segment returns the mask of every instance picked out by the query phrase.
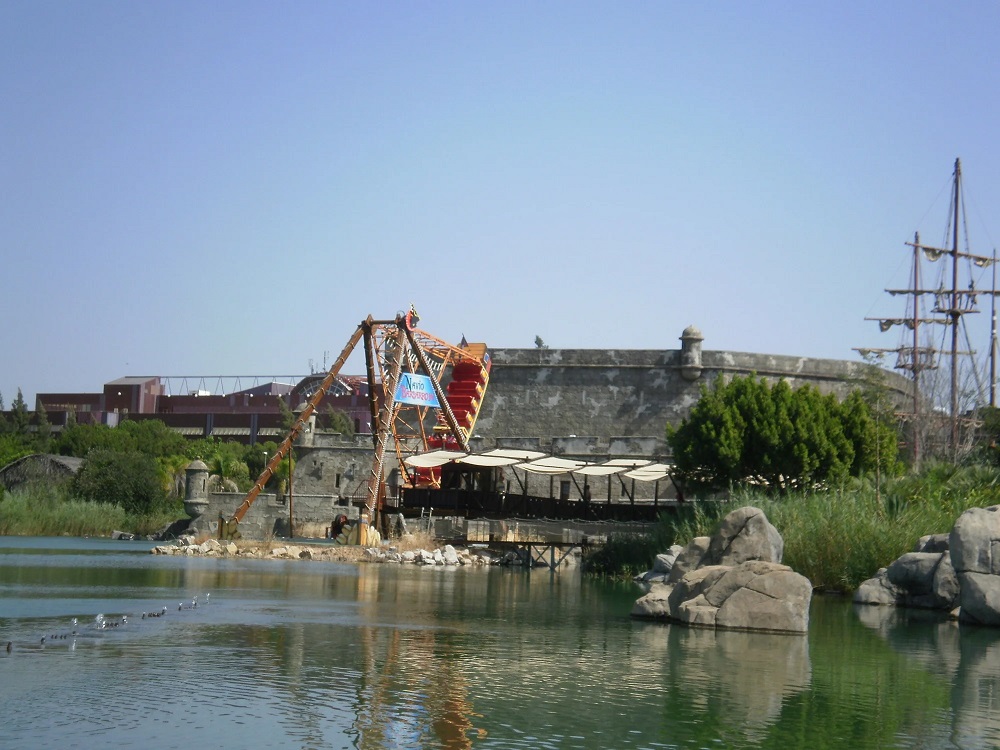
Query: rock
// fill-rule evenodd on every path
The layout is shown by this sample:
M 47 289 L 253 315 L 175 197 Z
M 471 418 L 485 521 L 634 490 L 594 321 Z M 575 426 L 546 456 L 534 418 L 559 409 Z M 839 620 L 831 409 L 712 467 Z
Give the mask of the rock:
M 219 554 L 223 551 L 223 546 L 219 541 L 213 538 L 207 540 L 200 545 L 198 547 L 199 552 L 206 555 Z
M 1000 626 L 1000 576 L 973 572 L 959 572 L 958 577 L 961 591 L 959 621 L 969 623 L 993 626 Z
M 972 508 L 964 512 L 956 522 L 951 532 L 949 541 L 952 563 L 958 574 L 969 572 L 985 574 L 1000 575 L 1000 513 L 996 513 L 998 506 L 987 508 Z
M 905 598 L 905 592 L 892 584 L 889 580 L 887 574 L 887 568 L 881 568 L 874 577 L 863 582 L 854 593 L 853 600 L 856 604 L 885 605 L 895 605 L 902 602 Z
M 944 552 L 949 550 L 949 534 L 935 534 L 933 535 L 926 535 L 920 538 L 914 548 L 913 552 Z
M 649 592 L 634 603 L 631 613 L 634 617 L 657 619 L 669 617 L 669 610 L 668 599 L 673 588 L 671 585 L 654 583 L 651 587 Z
M 696 537 L 689 542 L 676 557 L 668 577 L 668 583 L 674 583 L 682 579 L 686 573 L 698 568 L 706 558 L 711 541 L 711 537 Z
M 1000 626 L 1000 520 L 999 505 L 986 508 L 973 508 L 964 512 L 955 523 L 949 538 L 951 561 L 957 576 L 959 587 L 958 601 L 960 608 L 959 618 L 961 622 Z
M 135 539 L 135 534 L 127 532 L 119 531 L 113 531 L 111 537 L 113 540 L 117 540 L 132 541 Z
M 459 557 L 452 545 L 446 545 L 443 550 L 442 557 L 442 564 L 450 566 L 456 566 L 461 564 Z
M 708 563 L 716 565 L 737 565 L 750 560 L 780 563 L 783 555 L 783 540 L 777 530 L 768 520 L 762 510 L 748 505 L 726 515 L 713 536 L 708 552 Z
M 695 538 L 681 550 L 673 548 L 658 560 L 658 565 L 669 568 L 667 583 L 653 583 L 651 590 L 633 605 L 632 615 L 638 617 L 666 617 L 688 625 L 732 629 L 803 633 L 807 631 L 812 590 L 809 580 L 780 563 L 783 552 L 783 539 L 761 510 L 751 507 L 743 507 L 727 515 L 712 536 Z
M 681 546 L 676 544 L 671 546 L 667 553 L 658 554 L 655 558 L 653 568 L 643 574 L 636 576 L 635 580 L 646 583 L 666 583 L 677 557 L 683 550 Z
M 808 579 L 785 566 L 779 564 L 759 561 L 748 561 L 735 568 L 718 582 L 717 587 L 726 587 L 728 575 L 746 573 L 748 568 L 752 569 L 753 577 L 726 597 L 719 606 L 715 626 L 731 629 L 806 633 L 808 629 L 812 587 Z M 711 601 L 713 592 L 708 592 L 705 597 Z

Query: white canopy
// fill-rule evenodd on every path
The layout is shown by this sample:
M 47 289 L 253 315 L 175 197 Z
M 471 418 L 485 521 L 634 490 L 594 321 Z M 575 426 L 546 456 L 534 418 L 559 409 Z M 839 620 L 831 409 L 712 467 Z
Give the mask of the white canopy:
M 481 467 L 512 466 L 532 473 L 554 475 L 572 473 L 589 476 L 608 476 L 621 473 L 626 477 L 640 481 L 657 481 L 668 476 L 670 467 L 660 463 L 653 463 L 647 459 L 629 458 L 612 459 L 600 464 L 592 464 L 585 461 L 552 456 L 535 450 L 499 448 L 478 454 L 471 454 L 458 451 L 436 450 L 407 457 L 404 462 L 409 466 L 421 468 L 437 467 L 452 462 Z
M 669 476 L 670 467 L 664 464 L 657 463 L 653 464 L 652 463 L 640 467 L 628 472 L 626 472 L 624 476 L 641 481 L 657 481 Z
M 496 449 L 480 454 L 472 454 L 465 457 L 460 462 L 466 464 L 485 467 L 496 466 L 504 466 L 521 462 L 534 460 L 546 456 L 543 452 L 531 450 L 511 449 Z
M 550 456 L 547 456 L 531 462 L 518 464 L 515 467 L 534 473 L 545 474 L 560 474 L 575 471 L 589 465 L 587 462 Z
M 469 454 L 463 452 L 443 450 L 436 450 L 420 454 L 417 454 L 407 457 L 404 461 L 407 465 L 420 468 L 428 468 L 441 466 L 452 461 L 464 458 Z

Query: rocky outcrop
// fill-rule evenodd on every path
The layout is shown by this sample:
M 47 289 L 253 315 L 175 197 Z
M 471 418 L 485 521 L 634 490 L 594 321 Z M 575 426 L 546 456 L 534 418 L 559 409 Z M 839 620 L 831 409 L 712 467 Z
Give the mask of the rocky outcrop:
M 669 619 L 687 625 L 727 629 L 784 632 L 807 632 L 812 589 L 809 580 L 782 563 L 783 539 L 759 508 L 743 507 L 727 515 L 712 536 L 696 538 L 676 554 L 673 548 L 666 558 L 674 556 L 665 579 L 655 569 L 641 578 L 651 583 L 649 592 L 635 602 L 632 612 L 633 617 Z M 662 567 L 667 567 L 667 560 L 658 561 Z
M 855 593 L 854 602 L 860 604 L 887 605 L 951 611 L 963 622 L 995 626 L 1000 626 L 1000 505 L 987 508 L 971 508 L 959 517 L 950 533 L 921 537 L 914 552 L 904 554 L 887 567 L 879 570 L 874 577 L 862 583 Z

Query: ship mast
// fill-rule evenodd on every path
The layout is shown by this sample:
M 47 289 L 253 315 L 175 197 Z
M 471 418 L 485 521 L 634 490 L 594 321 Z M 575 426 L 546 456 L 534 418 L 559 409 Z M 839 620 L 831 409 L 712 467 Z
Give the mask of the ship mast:
M 974 303 L 978 294 L 992 294 L 992 315 L 989 404 L 996 405 L 997 330 L 996 315 L 996 252 L 988 257 L 961 251 L 959 245 L 959 227 L 962 217 L 961 162 L 956 158 L 954 168 L 950 222 L 950 248 L 937 248 L 921 243 L 919 233 L 915 233 L 913 243 L 905 243 L 913 248 L 912 286 L 908 289 L 887 289 L 888 294 L 912 296 L 911 318 L 865 318 L 878 321 L 883 332 L 897 324 L 903 324 L 912 330 L 912 344 L 891 349 L 857 348 L 862 354 L 891 352 L 897 355 L 896 368 L 910 371 L 913 382 L 912 437 L 912 454 L 914 466 L 918 466 L 923 452 L 920 425 L 921 399 L 921 371 L 938 367 L 936 355 L 943 354 L 951 358 L 950 368 L 948 414 L 948 452 L 953 460 L 957 457 L 960 439 L 960 356 L 973 356 L 976 352 L 960 350 L 960 337 L 964 314 L 979 312 Z M 959 287 L 960 273 L 959 258 L 981 267 L 993 265 L 993 283 L 991 292 L 978 291 L 971 282 L 966 290 Z M 951 259 L 949 283 L 943 280 L 937 289 L 923 288 L 920 268 L 922 256 L 932 262 L 946 256 Z M 950 348 L 944 351 L 920 344 L 920 330 L 923 323 L 951 326 Z M 921 295 L 934 295 L 935 302 L 929 317 L 922 317 Z
M 951 341 L 951 406 L 950 410 L 951 424 L 951 445 L 953 453 L 958 447 L 958 352 L 959 320 L 962 312 L 959 308 L 958 273 L 958 262 L 959 254 L 958 249 L 961 170 L 960 159 L 956 158 L 954 176 L 953 221 L 952 234 L 953 238 L 952 247 L 952 270 L 951 309 L 949 313 L 952 320 Z

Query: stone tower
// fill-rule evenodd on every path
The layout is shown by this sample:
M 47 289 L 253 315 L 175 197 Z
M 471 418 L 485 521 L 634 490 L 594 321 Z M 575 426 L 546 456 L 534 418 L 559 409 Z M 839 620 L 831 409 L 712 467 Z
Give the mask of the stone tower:
M 702 371 L 702 342 L 704 338 L 699 329 L 693 325 L 689 325 L 682 333 L 680 339 L 682 343 L 681 350 L 681 376 L 688 381 L 694 381 L 700 378 Z
M 209 470 L 207 465 L 199 459 L 195 459 L 187 466 L 186 472 L 184 508 L 190 518 L 195 519 L 202 515 L 208 506 L 208 486 Z

